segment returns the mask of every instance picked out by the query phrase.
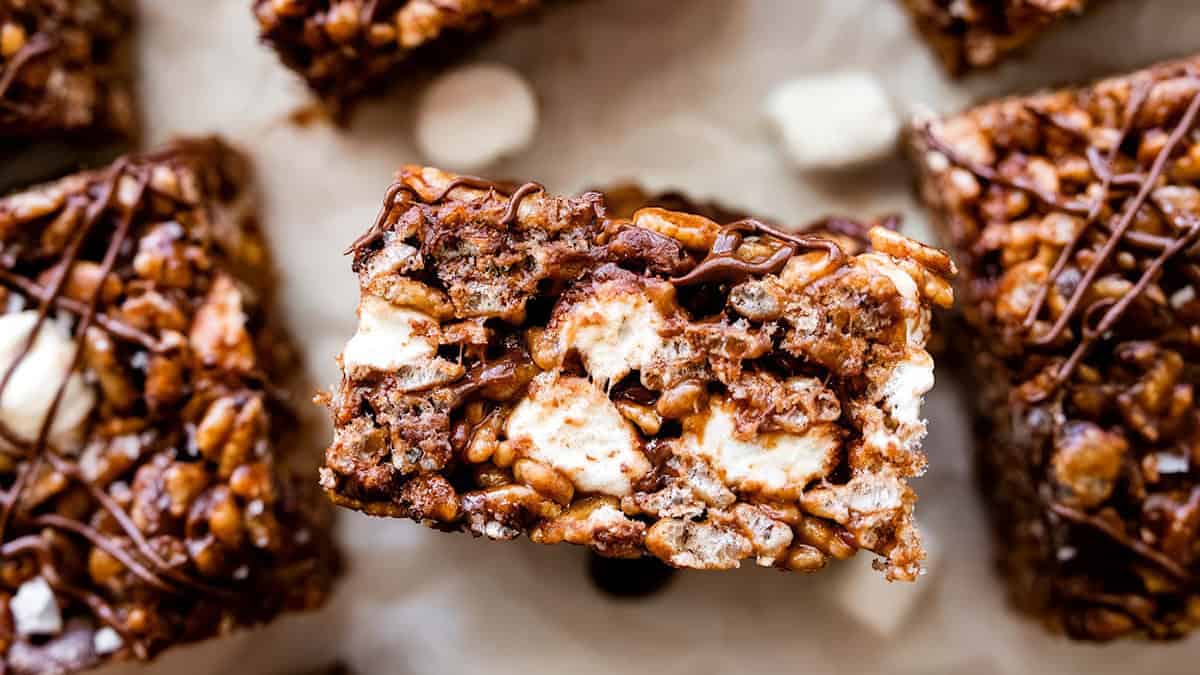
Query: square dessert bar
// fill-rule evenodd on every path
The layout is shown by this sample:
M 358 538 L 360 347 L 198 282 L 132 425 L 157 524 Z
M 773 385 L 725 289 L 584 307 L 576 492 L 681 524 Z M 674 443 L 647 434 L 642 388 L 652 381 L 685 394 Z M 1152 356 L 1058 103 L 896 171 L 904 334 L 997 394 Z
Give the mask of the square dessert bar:
M 326 599 L 337 562 L 330 538 L 331 509 L 311 479 L 320 447 L 311 447 L 312 420 L 292 406 L 306 387 L 273 304 L 275 286 L 267 248 L 256 226 L 248 165 L 241 156 L 216 139 L 178 141 L 157 154 L 124 158 L 105 170 L 73 176 L 0 199 L 0 434 L 0 673 L 68 673 L 113 660 L 148 658 L 175 644 L 197 641 L 270 619 L 282 611 L 315 608 Z
M 916 26 L 935 52 L 948 72 L 955 76 L 992 66 L 1023 48 L 1066 18 L 1083 12 L 1098 0 L 903 0 Z
M 924 348 L 931 304 L 950 304 L 948 256 L 887 230 L 834 219 L 825 222 L 826 235 L 787 233 L 751 218 L 722 225 L 701 215 L 648 205 L 622 218 L 599 192 L 573 197 L 551 196 L 539 184 L 507 185 L 410 166 L 389 190 L 377 222 L 350 248 L 361 289 L 358 330 L 338 358 L 344 378 L 325 400 L 334 414 L 335 434 L 320 481 L 336 503 L 376 515 L 412 518 L 438 528 L 506 540 L 526 534 L 536 543 L 579 543 L 609 557 L 654 556 L 673 566 L 725 570 L 752 556 L 761 565 L 809 571 L 865 548 L 883 557 L 880 567 L 893 579 L 915 580 L 924 553 L 912 517 L 915 495 L 906 480 L 924 471 L 922 397 L 933 384 L 933 363 Z
M 964 329 L 951 339 L 968 352 L 977 393 L 978 463 L 998 538 L 998 556 L 1018 604 L 1074 638 L 1103 640 L 1138 631 L 1153 638 L 1177 638 L 1200 624 L 1200 413 L 1195 400 L 1200 352 L 1200 246 L 1200 148 L 1195 131 L 1200 105 L 1200 58 L 1192 58 L 1078 88 L 998 101 L 941 120 L 918 122 L 911 134 L 924 199 L 965 268 L 959 288 Z
M 541 6 L 541 0 L 253 0 L 253 9 L 260 26 L 262 39 L 276 50 L 284 64 L 302 76 L 310 87 L 322 100 L 338 109 L 360 97 L 385 88 L 402 67 L 416 61 L 441 61 L 466 51 L 499 23 L 533 12 Z
M 69 136 L 97 140 L 134 137 L 136 129 L 130 56 L 133 10 L 128 0 L 91 0 L 84 2 L 57 0 L 0 0 L 0 141 Z

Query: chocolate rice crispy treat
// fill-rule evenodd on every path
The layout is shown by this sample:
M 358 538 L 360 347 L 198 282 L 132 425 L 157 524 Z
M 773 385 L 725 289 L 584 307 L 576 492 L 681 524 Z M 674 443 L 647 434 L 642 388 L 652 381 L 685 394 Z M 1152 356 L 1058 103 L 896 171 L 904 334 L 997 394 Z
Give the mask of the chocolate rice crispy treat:
M 320 481 L 335 502 L 374 515 L 411 518 L 441 529 L 506 540 L 526 534 L 537 543 L 575 542 L 612 557 L 654 556 L 676 567 L 727 569 L 752 556 L 762 565 L 809 572 L 864 548 L 880 555 L 888 578 L 913 580 L 920 571 L 923 550 L 911 517 L 915 496 L 905 480 L 923 472 L 921 401 L 933 382 L 932 361 L 924 349 L 930 304 L 950 304 L 948 256 L 879 226 L 869 230 L 873 253 L 851 236 L 790 235 L 750 218 L 723 225 L 702 216 L 649 206 L 624 219 L 608 212 L 604 196 L 553 197 L 535 182 L 516 187 L 409 166 L 389 191 L 377 223 L 351 247 L 361 289 L 358 330 L 339 358 L 344 379 L 324 400 L 334 414 L 335 434 Z M 838 220 L 825 225 L 865 236 L 866 228 Z
M 249 169 L 243 157 L 216 139 L 178 141 L 157 154 L 122 159 L 106 170 L 72 176 L 0 199 L 0 396 L 0 673 L 68 673 L 113 660 L 146 659 L 175 644 L 196 641 L 269 620 L 282 611 L 316 608 L 328 594 L 336 562 L 329 534 L 331 511 L 311 481 L 318 449 L 309 445 L 313 422 L 291 407 L 296 394 L 307 389 L 273 306 L 275 284 L 266 245 L 255 224 Z
M 998 539 L 997 554 L 1017 604 L 1075 639 L 1105 640 L 1137 632 L 1153 638 L 1176 638 L 1200 624 L 1200 413 L 1195 400 L 1200 352 L 1200 265 L 1200 146 L 1194 133 L 1200 106 L 1199 57 L 1072 89 L 998 101 L 938 121 L 918 123 L 911 136 L 923 194 L 945 239 L 955 248 L 965 269 L 960 288 L 964 329 L 951 339 L 970 355 L 977 392 L 978 464 Z
M 133 10 L 129 0 L 0 0 L 0 143 L 21 140 L 68 137 L 98 141 L 132 138 L 136 133 L 130 56 Z
M 1065 19 L 1082 13 L 1088 8 L 1097 4 L 1098 0 L 903 0 L 918 29 L 935 52 L 948 72 L 956 76 L 992 66 L 1023 48 Z
M 301 75 L 316 95 L 337 111 L 363 95 L 378 92 L 397 77 L 402 68 L 415 62 L 441 62 L 467 50 L 498 24 L 536 11 L 543 0 L 253 0 L 253 10 L 259 22 L 262 40 L 273 47 L 287 66 Z

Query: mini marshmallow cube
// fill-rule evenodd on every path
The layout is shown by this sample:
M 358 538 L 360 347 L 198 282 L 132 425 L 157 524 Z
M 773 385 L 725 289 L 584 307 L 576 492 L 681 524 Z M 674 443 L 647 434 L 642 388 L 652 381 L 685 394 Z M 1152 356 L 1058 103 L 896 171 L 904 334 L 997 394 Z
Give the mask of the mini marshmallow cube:
M 54 592 L 46 581 L 41 577 L 36 577 L 21 585 L 10 601 L 10 608 L 17 633 L 23 636 L 34 636 L 57 635 L 62 631 L 63 625 L 61 613 L 56 601 Z
M 123 639 L 117 631 L 108 626 L 104 626 L 95 632 L 93 636 L 93 650 L 99 655 L 106 655 L 117 651 L 123 647 L 124 643 Z
M 416 120 L 416 140 L 421 151 L 431 163 L 459 171 L 477 170 L 527 147 L 533 140 L 538 124 L 537 102 L 531 86 L 519 73 L 506 66 L 494 64 L 471 64 L 444 74 L 428 87 L 419 101 Z
M 837 603 L 858 622 L 884 638 L 889 638 L 898 633 L 905 622 L 910 619 L 921 600 L 926 596 L 934 581 L 933 573 L 940 563 L 941 547 L 929 528 L 921 528 L 922 536 L 927 555 L 924 572 L 921 578 L 914 582 L 889 582 L 873 569 L 871 564 L 873 556 L 866 552 L 861 552 L 852 559 L 841 564 L 844 569 L 835 581 L 834 596 Z
M 790 161 L 801 170 L 831 170 L 848 168 L 889 155 L 896 146 L 902 124 L 883 87 L 876 77 L 866 72 L 844 72 L 799 78 L 779 85 L 768 96 L 765 106 L 766 117 L 776 133 Z
M 79 372 L 71 370 L 76 346 L 67 329 L 54 320 L 43 321 L 33 346 L 25 353 L 24 348 L 30 334 L 37 325 L 37 311 L 27 310 L 0 316 L 0 377 L 20 357 L 20 363 L 0 395 L 0 420 L 24 441 L 36 441 L 59 386 L 66 384 L 49 433 L 49 442 L 58 447 L 69 447 L 77 441 L 78 430 L 90 414 L 96 402 L 95 393 Z

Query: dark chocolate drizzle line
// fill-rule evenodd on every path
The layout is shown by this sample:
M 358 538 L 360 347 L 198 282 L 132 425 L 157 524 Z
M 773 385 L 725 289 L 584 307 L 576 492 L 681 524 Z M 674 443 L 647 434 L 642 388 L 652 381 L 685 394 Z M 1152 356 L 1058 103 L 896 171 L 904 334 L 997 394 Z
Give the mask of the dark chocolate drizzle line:
M 404 190 L 413 191 L 403 182 L 397 181 L 390 186 L 385 194 L 384 200 L 376 219 L 370 228 L 355 240 L 351 244 L 343 253 L 343 255 L 351 255 L 372 244 L 382 236 L 387 219 L 390 214 L 397 196 Z
M 119 222 L 100 265 L 99 272 L 100 283 L 96 285 L 75 328 L 75 345 L 70 363 L 47 412 L 35 446 L 37 452 L 44 452 L 48 445 L 48 436 L 69 382 L 70 376 L 79 366 L 83 354 L 87 331 L 98 308 L 103 290 L 103 281 L 107 279 L 112 270 L 121 247 L 128 237 L 136 210 L 144 196 L 149 179 L 149 172 L 138 172 L 136 197 Z M 118 163 L 115 173 L 116 177 L 108 186 L 109 191 L 103 202 L 107 208 L 117 190 L 125 168 L 124 164 Z M 80 251 L 77 246 L 62 265 L 61 280 L 68 279 Z M 48 312 L 61 290 L 62 283 L 57 290 L 40 301 L 39 311 Z M 99 219 L 103 212 L 101 207 L 89 214 L 84 228 L 85 236 Z M 0 397 L 12 372 L 6 374 L 4 383 L 0 385 Z M 36 337 L 36 329 L 28 342 L 31 347 Z M 21 357 L 27 356 L 28 350 Z
M 51 451 L 46 454 L 47 460 L 51 463 L 56 471 L 84 486 L 98 503 L 111 515 L 138 550 L 152 565 L 159 577 L 159 582 L 167 587 L 168 593 L 181 594 L 179 590 L 166 583 L 163 578 L 171 580 L 188 589 L 220 597 L 233 597 L 229 591 L 194 580 L 170 565 L 156 552 L 129 516 L 113 498 L 85 478 L 74 464 L 69 463 L 56 453 Z
M 1183 117 L 1156 158 L 1137 195 L 1122 216 L 1110 237 L 1087 269 L 1058 320 L 1047 334 L 1034 340 L 1034 344 L 1046 345 L 1059 339 L 1102 267 L 1112 255 L 1126 231 L 1132 226 L 1135 215 L 1148 198 L 1176 146 L 1191 129 L 1200 110 L 1200 94 L 1196 94 Z M 1068 381 L 1093 344 L 1118 321 L 1133 302 L 1158 275 L 1169 261 L 1195 243 L 1200 232 L 1200 223 L 1194 223 L 1187 232 L 1161 253 L 1145 270 L 1134 286 L 1109 308 L 1097 326 L 1093 330 L 1085 323 L 1080 340 L 1070 357 L 1056 372 L 1051 388 L 1033 395 L 1030 402 L 1040 402 Z
M 991 167 L 964 157 L 943 141 L 932 131 L 932 122 L 926 122 L 922 127 L 922 137 L 930 148 L 942 155 L 951 163 L 962 168 L 984 180 L 1032 195 L 1047 205 L 1070 214 L 1084 216 L 1090 213 L 1091 207 L 1086 203 L 1063 200 L 1060 196 L 1046 193 L 1033 183 L 1020 176 L 1006 177 Z
M 505 212 L 499 221 L 499 224 L 506 226 L 512 225 L 516 222 L 520 205 L 523 200 L 534 193 L 544 191 L 544 187 L 536 182 L 530 182 L 520 186 L 511 196 Z
M 33 525 L 66 531 L 78 535 L 120 562 L 135 575 L 151 586 L 161 591 L 174 594 L 176 589 L 163 582 L 161 578 L 131 556 L 119 545 L 92 527 L 56 514 L 44 514 L 31 519 Z
M 1059 318 L 1046 334 L 1036 339 L 1035 344 L 1045 345 L 1056 341 L 1069 323 L 1087 291 L 1103 266 L 1115 251 L 1123 236 L 1133 224 L 1135 216 L 1148 199 L 1158 179 L 1164 171 L 1171 154 L 1194 124 L 1197 114 L 1200 110 L 1200 94 L 1194 96 L 1183 118 L 1172 132 L 1166 143 L 1156 157 L 1150 171 L 1134 199 L 1124 211 L 1115 228 L 1096 258 L 1088 267 Z
M 72 270 L 83 242 L 102 213 L 110 204 L 116 193 L 117 185 L 126 165 L 122 161 L 114 165 L 105 181 L 103 195 L 87 212 L 87 216 L 82 226 L 77 229 L 64 252 L 48 293 L 40 299 L 35 323 L 21 349 L 0 378 L 0 400 L 16 371 L 28 356 L 40 333 L 55 299 L 59 296 Z M 33 447 L 18 443 L 33 458 L 20 466 L 15 483 L 0 501 L 0 541 L 3 541 L 8 522 L 23 494 L 27 484 L 40 468 L 43 459 L 41 449 L 54 418 L 53 410 L 48 410 Z M 57 402 L 70 377 L 68 369 L 55 396 L 53 407 L 57 408 Z M 0 423 L 5 439 L 15 439 L 19 436 Z
M 172 347 L 128 323 L 99 312 L 93 317 L 93 321 L 114 336 L 142 347 L 153 353 L 165 353 L 171 351 Z M 0 267 L 0 284 L 10 285 L 24 294 L 39 300 L 48 295 L 48 289 Z M 67 296 L 52 298 L 56 308 L 70 313 L 78 317 L 82 316 L 87 309 L 85 304 Z
M 1023 323 L 1025 329 L 1030 330 L 1040 315 L 1051 290 L 1062 272 L 1070 261 L 1080 240 L 1096 220 L 1111 195 L 1113 180 L 1111 168 L 1131 130 L 1134 121 L 1148 96 L 1149 85 L 1142 85 L 1135 89 L 1131 94 L 1125 110 L 1123 124 L 1120 134 L 1103 162 L 1093 161 L 1093 170 L 1103 165 L 1103 174 L 1097 173 L 1102 178 L 1101 191 L 1087 215 L 1083 226 L 1078 229 L 1063 249 L 1048 275 L 1045 283 L 1041 285 Z M 1093 148 L 1089 146 L 1088 158 L 1093 159 Z
M 76 328 L 74 353 L 47 411 L 35 442 L 30 451 L 33 455 L 12 491 L 6 498 L 3 510 L 0 514 L 0 542 L 3 537 L 9 518 L 21 499 L 30 479 L 41 466 L 48 449 L 48 438 L 71 375 L 78 366 L 82 355 L 86 332 L 100 299 L 103 283 L 96 287 Z M 120 161 L 113 169 L 112 177 L 105 187 L 104 198 L 97 203 L 97 207 L 89 210 L 87 219 L 66 251 L 50 293 L 40 300 L 37 320 L 29 338 L 0 381 L 0 398 L 14 373 L 28 356 L 42 328 L 55 299 L 61 291 L 77 260 L 80 247 L 106 208 L 110 206 L 126 166 Z M 135 206 L 131 207 L 119 224 L 101 264 L 101 281 L 107 278 L 115 262 L 117 253 L 127 237 L 137 203 L 141 201 L 149 176 L 143 172 L 140 178 Z M 110 547 L 101 547 L 129 567 L 129 562 L 125 557 L 114 552 L 118 547 L 113 543 Z M 63 528 L 63 523 L 45 522 L 50 527 Z M 136 573 L 142 570 L 139 566 L 129 568 Z M 45 516 L 35 519 L 35 524 L 44 520 Z
M 1047 332 L 1029 339 L 1034 346 L 1048 346 L 1060 340 L 1067 327 L 1079 312 L 1083 300 L 1100 271 L 1122 242 L 1158 251 L 1159 255 L 1143 273 L 1133 288 L 1117 302 L 1105 301 L 1083 309 L 1084 323 L 1081 339 L 1070 357 L 1057 370 L 1050 387 L 1027 396 L 1027 402 L 1037 403 L 1045 400 L 1067 382 L 1092 345 L 1117 323 L 1128 308 L 1170 261 L 1180 255 L 1187 255 L 1200 234 L 1200 223 L 1187 221 L 1187 231 L 1180 237 L 1163 237 L 1131 230 L 1137 214 L 1147 203 L 1173 152 L 1194 126 L 1200 110 L 1200 94 L 1194 95 L 1184 114 L 1158 153 L 1148 174 L 1113 174 L 1111 168 L 1149 94 L 1151 84 L 1143 82 L 1132 91 L 1125 110 L 1121 135 L 1104 160 L 1089 151 L 1088 158 L 1101 182 L 1102 192 L 1090 206 L 1064 201 L 1057 196 L 1044 194 L 1038 187 L 1020 179 L 1007 179 L 990 167 L 981 165 L 960 156 L 933 132 L 931 123 L 926 123 L 922 130 L 924 139 L 930 148 L 945 156 L 947 160 L 985 180 L 1024 191 L 1036 197 L 1048 206 L 1075 215 L 1083 215 L 1086 221 L 1060 253 L 1045 281 L 1041 285 L 1021 326 L 1028 332 L 1035 325 L 1056 282 L 1071 260 L 1080 241 L 1096 225 L 1109 235 L 1099 252 L 1091 262 L 1067 302 L 1062 313 Z M 1139 189 L 1123 210 L 1115 225 L 1111 229 L 1097 219 L 1104 205 L 1112 196 L 1112 187 L 1138 185 Z M 1094 327 L 1090 323 L 1101 310 L 1106 310 Z
M 65 251 L 50 289 L 40 297 L 37 319 L 28 339 L 0 381 L 0 398 L 16 371 L 28 356 L 56 299 L 61 293 L 78 257 L 83 242 L 112 203 L 128 164 L 123 160 L 114 165 L 105 181 L 101 197 L 88 209 L 86 218 Z M 65 372 L 47 411 L 35 442 L 27 451 L 33 456 L 20 467 L 17 479 L 5 498 L 0 514 L 0 541 L 4 540 L 7 523 L 20 502 L 30 481 L 40 469 L 49 450 L 47 440 L 67 385 L 81 357 L 86 331 L 97 308 L 103 286 L 101 282 L 94 291 L 76 330 L 75 348 L 69 368 Z M 122 550 L 120 546 L 86 525 L 52 514 L 32 518 L 32 524 L 67 531 L 83 537 L 112 556 L 137 576 L 159 590 L 169 590 L 169 586 Z M 145 192 L 148 176 L 144 171 L 139 178 L 137 198 L 120 222 L 101 264 L 101 281 L 107 277 L 115 263 L 116 255 L 128 234 L 134 213 Z M 96 615 L 124 634 L 115 615 Z M 88 601 L 89 607 L 95 610 L 96 604 Z
M 430 204 L 438 204 L 444 201 L 454 189 L 461 187 L 467 187 L 472 189 L 493 191 L 503 195 L 511 195 L 519 188 L 510 184 L 472 176 L 458 176 L 445 186 L 441 193 L 429 200 Z
M 122 637 L 124 643 L 130 646 L 137 658 L 144 660 L 149 658 L 149 650 L 126 629 L 112 607 L 97 594 L 91 591 L 75 587 L 63 581 L 58 574 L 54 559 L 54 553 L 45 539 L 36 535 L 26 535 L 0 546 L 0 558 L 7 558 L 21 554 L 32 554 L 38 562 L 39 573 L 56 593 L 60 593 L 88 606 L 95 615 L 112 628 Z
M 0 77 L 0 102 L 12 107 L 20 107 L 15 104 L 3 101 L 3 98 L 11 87 L 20 71 L 34 58 L 52 50 L 55 46 L 55 40 L 43 33 L 39 33 L 28 39 L 24 45 L 12 56 Z
M 24 443 L 2 425 L 5 438 L 24 448 L 26 462 L 19 464 L 17 478 L 8 492 L 0 495 L 0 542 L 4 541 L 6 527 L 30 482 L 46 461 L 61 475 L 82 485 L 103 509 L 111 515 L 137 550 L 132 551 L 89 525 L 52 513 L 29 518 L 29 525 L 63 531 L 78 536 L 112 556 L 151 588 L 173 595 L 184 595 L 188 591 L 225 598 L 233 596 L 229 591 L 202 583 L 169 564 L 156 552 L 124 510 L 107 493 L 84 478 L 76 466 L 61 457 L 47 441 L 71 375 L 78 367 L 83 353 L 87 330 L 93 322 L 115 334 L 157 351 L 166 349 L 157 339 L 99 313 L 105 279 L 111 274 L 121 250 L 130 236 L 133 220 L 147 194 L 150 172 L 143 167 L 131 167 L 125 159 L 115 164 L 103 181 L 99 196 L 86 211 L 86 217 L 65 250 L 48 289 L 6 272 L 1 279 L 38 300 L 38 318 L 23 348 L 0 380 L 0 396 L 30 352 L 52 308 L 59 307 L 77 315 L 72 360 L 59 385 L 34 443 Z M 123 178 L 131 174 L 136 182 L 136 194 L 119 218 L 99 267 L 101 280 L 85 303 L 61 296 L 83 244 L 105 212 L 112 208 Z M 99 620 L 115 629 L 140 659 L 148 656 L 148 648 L 125 630 L 119 618 L 98 595 L 68 586 L 57 574 L 51 554 L 39 553 L 33 542 L 42 541 L 36 537 L 23 537 L 0 546 L 6 556 L 22 551 L 38 553 L 42 574 L 55 590 L 86 604 Z
M 1092 171 L 1105 182 L 1112 186 L 1139 186 L 1143 177 L 1137 173 L 1113 174 L 1111 170 L 1111 165 L 1120 146 L 1129 132 L 1130 123 L 1127 123 L 1116 145 L 1111 149 L 1107 158 L 1101 157 L 1099 149 L 1094 146 L 1089 146 L 1085 153 Z M 1136 113 L 1127 113 L 1127 119 L 1132 119 L 1131 115 Z M 1146 94 L 1141 94 L 1143 102 Z M 1131 103 L 1138 99 L 1131 98 Z M 1139 95 L 1135 92 L 1134 96 Z
M 838 264 L 844 259 L 844 253 L 838 244 L 830 239 L 818 236 L 796 235 L 781 231 L 754 219 L 745 219 L 725 225 L 717 236 L 704 260 L 690 271 L 682 276 L 669 279 L 676 286 L 684 286 L 715 281 L 739 281 L 750 276 L 778 273 L 790 259 L 802 250 L 825 250 L 832 266 Z M 746 261 L 737 256 L 737 251 L 743 241 L 744 232 L 768 237 L 784 242 L 780 248 L 765 259 L 757 261 Z
M 929 123 L 922 128 L 922 137 L 930 148 L 946 157 L 950 163 L 962 168 L 984 180 L 1026 193 L 1048 206 L 1072 215 L 1086 217 L 1091 213 L 1091 207 L 1085 204 L 1076 202 L 1066 202 L 1056 196 L 1047 195 L 1035 186 L 1020 178 L 1008 179 L 989 167 L 969 160 L 958 154 L 933 132 Z M 1133 245 L 1150 250 L 1160 251 L 1168 248 L 1173 240 L 1169 238 L 1138 231 L 1128 231 L 1123 239 Z M 1113 177 L 1113 186 L 1134 185 L 1134 180 L 1141 181 L 1141 177 L 1134 174 L 1120 174 Z M 1111 234 L 1111 230 L 1101 220 L 1094 223 Z
M 1194 226 L 1170 248 L 1159 255 L 1147 268 L 1134 286 L 1115 302 L 1110 299 L 1101 300 L 1094 306 L 1087 309 L 1085 314 L 1090 315 L 1108 307 L 1097 325 L 1092 327 L 1086 319 L 1083 325 L 1081 339 L 1066 362 L 1058 368 L 1054 378 L 1052 387 L 1030 396 L 1028 402 L 1035 403 L 1043 401 L 1069 379 L 1093 344 L 1112 328 L 1128 308 L 1142 293 L 1151 281 L 1155 279 L 1169 260 L 1185 249 L 1195 244 L 1200 237 L 1200 222 Z
M 1191 583 L 1193 576 L 1190 571 L 1168 556 L 1141 541 L 1131 537 L 1102 518 L 1096 517 L 1059 502 L 1051 502 L 1048 507 L 1055 514 L 1071 522 L 1092 528 L 1104 534 L 1117 543 L 1145 559 L 1151 561 L 1178 581 L 1185 583 Z
M 492 191 L 507 196 L 511 195 L 507 208 L 499 223 L 506 226 L 514 223 L 517 217 L 520 202 L 529 195 L 545 189 L 539 184 L 530 182 L 515 188 L 508 184 L 472 176 L 457 176 L 444 187 L 441 192 L 430 199 L 426 200 L 428 204 L 435 205 L 444 201 L 454 189 L 461 187 Z M 355 254 L 379 240 L 384 234 L 390 214 L 400 193 L 406 191 L 420 199 L 424 198 L 402 179 L 391 184 L 385 194 L 383 204 L 373 225 L 359 237 L 344 251 L 344 255 Z

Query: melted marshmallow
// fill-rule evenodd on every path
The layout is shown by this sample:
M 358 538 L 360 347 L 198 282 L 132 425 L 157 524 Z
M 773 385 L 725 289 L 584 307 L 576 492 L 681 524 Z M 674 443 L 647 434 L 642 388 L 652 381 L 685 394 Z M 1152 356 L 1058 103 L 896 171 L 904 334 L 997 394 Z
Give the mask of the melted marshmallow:
M 651 470 L 651 465 L 641 451 L 637 434 L 601 389 L 586 379 L 543 373 L 534 380 L 527 395 L 515 408 L 508 419 L 506 430 L 509 441 L 518 444 L 524 456 L 543 462 L 567 476 L 580 491 L 618 496 L 631 494 L 633 482 Z

